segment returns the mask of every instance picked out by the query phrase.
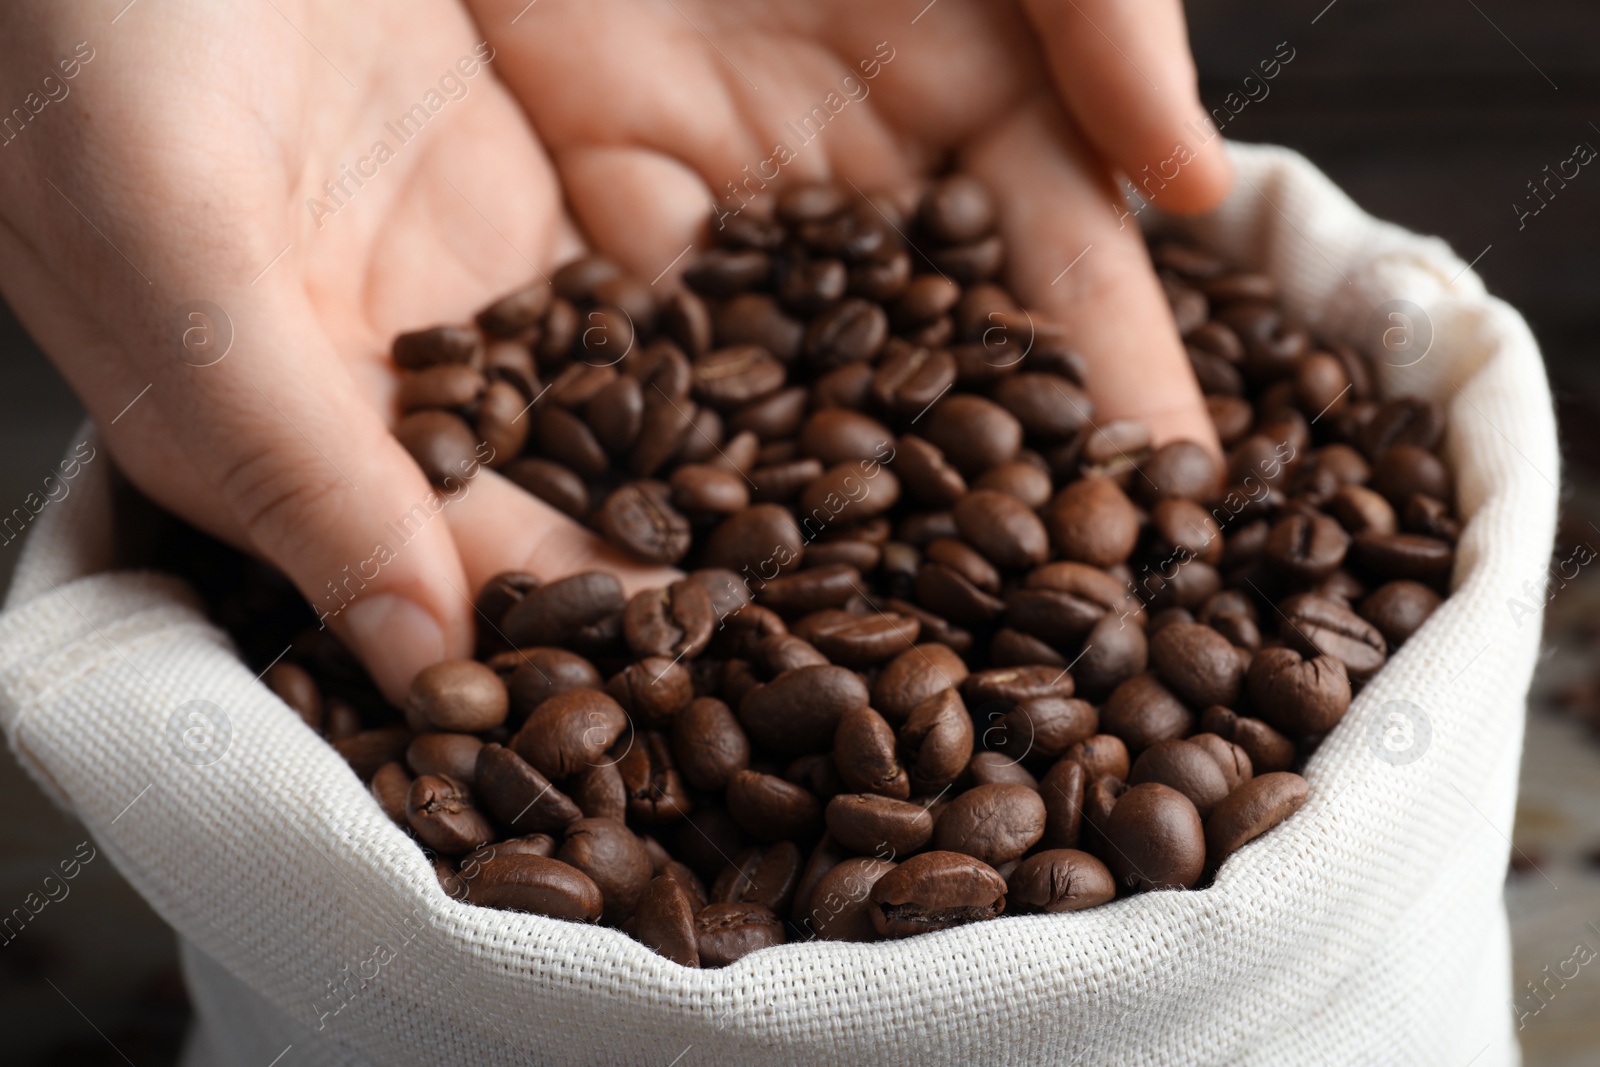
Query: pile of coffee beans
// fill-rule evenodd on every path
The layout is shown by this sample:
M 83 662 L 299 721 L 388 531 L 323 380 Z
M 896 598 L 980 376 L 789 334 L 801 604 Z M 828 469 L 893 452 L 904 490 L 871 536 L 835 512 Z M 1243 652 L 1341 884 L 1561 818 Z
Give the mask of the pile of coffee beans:
M 400 713 L 386 707 L 327 635 L 304 638 L 266 681 L 344 754 L 387 814 L 430 850 L 446 891 L 471 903 L 616 926 L 679 964 L 716 967 L 786 940 L 897 938 L 1013 913 L 1081 910 L 1133 892 L 1202 887 L 1230 855 L 1298 810 L 1308 790 L 1295 770 L 1447 591 L 1458 531 L 1438 405 L 1416 398 L 1380 401 L 1364 354 L 1313 338 L 1278 309 L 1273 281 L 1181 244 L 1157 243 L 1151 252 L 1227 456 L 1220 466 L 1198 443 L 1153 444 L 1145 425 L 1097 419 L 1082 365 L 1057 326 L 1023 308 L 997 280 L 1005 258 L 990 194 L 968 177 L 936 182 L 912 213 L 826 185 L 805 185 L 713 221 L 714 243 L 667 293 L 592 255 L 489 305 L 473 322 L 399 336 L 401 440 L 438 485 L 487 464 L 641 561 L 685 567 L 682 579 L 629 597 L 612 574 L 498 575 L 478 594 L 479 656 L 423 669 Z

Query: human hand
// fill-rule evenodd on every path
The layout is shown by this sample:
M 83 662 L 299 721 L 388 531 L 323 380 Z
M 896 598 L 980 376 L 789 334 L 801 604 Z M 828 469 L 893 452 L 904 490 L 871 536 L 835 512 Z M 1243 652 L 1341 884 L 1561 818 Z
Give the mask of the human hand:
M 1162 208 L 1189 212 L 1214 206 L 1228 188 L 1232 172 L 1198 99 L 1178 0 L 1133 6 L 1113 0 L 1033 0 L 1017 5 L 962 0 L 866 5 L 839 0 L 666 1 L 466 0 L 500 55 L 499 71 L 531 116 L 554 161 L 573 212 L 597 248 L 647 279 L 655 277 L 703 233 L 709 204 L 733 212 L 760 189 L 831 177 L 867 191 L 909 192 L 948 162 L 983 179 L 997 195 L 1012 287 L 1027 303 L 1059 321 L 1085 358 L 1100 419 L 1144 418 L 1158 443 L 1185 436 L 1217 450 L 1216 436 L 1137 226 L 1112 178 L 1119 169 Z
M 0 99 L 28 109 L 0 137 L 0 289 L 90 410 L 119 465 L 146 494 L 185 519 L 278 565 L 358 653 L 391 699 L 399 699 L 417 668 L 472 651 L 472 592 L 497 571 L 516 568 L 547 574 L 603 565 L 637 586 L 661 575 L 630 564 L 559 514 L 486 469 L 402 544 L 393 526 L 434 491 L 392 436 L 397 382 L 387 352 L 396 332 L 453 319 L 580 251 L 548 161 L 517 104 L 495 79 L 469 17 L 451 0 L 394 6 L 317 1 L 238 4 L 192 0 L 85 12 L 38 1 L 0 7 Z M 422 102 L 420 132 L 394 126 Z M 372 577 L 375 544 L 394 549 Z M 202 319 L 186 316 L 199 299 L 216 306 Z

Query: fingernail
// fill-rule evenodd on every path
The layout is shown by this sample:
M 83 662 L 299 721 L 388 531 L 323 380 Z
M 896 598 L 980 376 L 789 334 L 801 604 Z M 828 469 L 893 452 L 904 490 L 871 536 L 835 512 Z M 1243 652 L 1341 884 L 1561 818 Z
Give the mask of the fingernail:
M 344 613 L 345 626 L 354 649 L 380 687 L 392 701 L 403 698 L 412 677 L 418 670 L 445 657 L 445 642 L 441 627 L 430 613 L 413 601 L 394 594 L 380 594 L 356 600 Z

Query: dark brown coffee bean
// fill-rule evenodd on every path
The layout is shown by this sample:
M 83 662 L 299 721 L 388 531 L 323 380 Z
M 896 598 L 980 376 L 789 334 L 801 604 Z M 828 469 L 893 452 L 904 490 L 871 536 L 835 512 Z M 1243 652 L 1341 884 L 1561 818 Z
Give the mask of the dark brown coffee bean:
M 1008 878 L 1007 903 L 1018 913 L 1042 912 L 1053 913 L 1082 910 L 1108 902 L 1116 896 L 1116 881 L 1109 868 L 1098 859 L 1088 853 L 1068 848 L 1060 848 L 1037 853 L 1021 862 Z
M 796 569 L 805 546 L 798 525 L 789 510 L 776 504 L 757 504 L 724 520 L 712 533 L 706 542 L 705 559 L 708 565 L 727 568 L 748 580 L 769 580 L 782 572 Z
M 1068 440 L 1093 423 L 1095 411 L 1094 404 L 1085 391 L 1058 375 L 1032 372 L 1009 375 L 994 388 L 994 399 L 1017 418 L 1029 440 L 1043 444 Z
M 1098 620 L 1084 637 L 1084 649 L 1072 665 L 1072 672 L 1080 693 L 1091 700 L 1102 700 L 1121 683 L 1145 670 L 1148 662 L 1148 647 L 1144 629 L 1134 622 L 1109 613 Z
M 1303 806 L 1309 791 L 1305 779 L 1290 772 L 1273 772 L 1256 777 L 1233 792 L 1214 810 L 1206 822 L 1207 861 L 1209 866 L 1218 867 L 1239 848 L 1274 827 Z
M 683 274 L 683 281 L 696 292 L 709 297 L 727 297 L 759 287 L 765 283 L 772 269 L 771 258 L 764 252 L 752 249 L 712 249 L 703 253 Z
M 636 657 L 665 656 L 671 658 L 692 658 L 705 649 L 713 634 L 717 622 L 710 597 L 702 586 L 693 582 L 680 580 L 664 588 L 641 591 L 629 600 L 624 613 L 624 636 L 630 650 Z
M 975 787 L 954 797 L 938 818 L 934 832 L 935 848 L 971 855 L 993 866 L 1017 859 L 1043 837 L 1046 823 L 1045 804 L 1038 792 L 1016 784 L 989 784 Z
M 1098 714 L 1093 705 L 1083 700 L 1047 696 L 1024 700 L 1002 715 L 985 733 L 985 743 L 1016 760 L 1030 759 L 1036 763 L 1055 760 L 1074 745 L 1086 740 L 1095 734 L 1098 726 Z
M 1075 848 L 1080 840 L 1086 785 L 1090 778 L 1084 763 L 1069 757 L 1064 757 L 1055 763 L 1040 782 L 1038 791 L 1045 806 L 1046 815 L 1045 832 L 1040 843 L 1046 848 Z
M 583 814 L 575 803 L 515 752 L 498 744 L 487 744 L 479 750 L 475 766 L 476 792 L 483 804 L 499 822 L 519 832 L 559 831 Z
M 1178 497 L 1200 501 L 1208 500 L 1218 487 L 1220 473 L 1210 454 L 1198 445 L 1188 441 L 1174 441 L 1163 446 L 1140 465 L 1141 476 L 1135 483 L 1136 490 L 1146 502 L 1151 503 L 1166 497 Z
M 974 857 L 950 851 L 932 851 L 913 856 L 878 878 L 869 894 L 873 927 L 884 936 L 897 938 L 993 918 L 1004 912 L 1006 883 L 993 868 Z
M 640 942 L 671 961 L 687 967 L 700 967 L 698 940 L 694 919 L 695 908 L 688 892 L 674 877 L 659 874 L 649 882 L 636 907 L 634 935 Z
M 824 813 L 831 836 L 844 848 L 881 859 L 891 859 L 911 854 L 921 849 L 934 835 L 934 818 L 922 804 L 875 794 L 840 794 L 831 799 Z
M 831 408 L 814 412 L 806 420 L 800 431 L 798 445 L 803 454 L 814 457 L 829 466 L 850 461 L 881 459 L 894 452 L 894 435 L 882 423 L 862 413 L 840 408 Z
M 1074 694 L 1074 684 L 1071 675 L 1063 671 L 1037 665 L 1019 667 L 997 668 L 971 673 L 962 685 L 960 690 L 967 702 L 974 707 L 992 703 L 1014 704 L 1026 701 L 1047 698 L 1068 698 Z
M 552 461 L 534 457 L 525 457 L 514 461 L 505 468 L 505 475 L 517 485 L 570 517 L 581 519 L 588 514 L 590 505 L 588 493 L 583 481 L 570 470 Z
M 800 315 L 815 315 L 832 305 L 843 297 L 848 283 L 848 273 L 843 261 L 831 258 L 796 261 L 781 265 L 777 273 L 776 292 L 780 302 L 787 310 Z
M 775 250 L 782 244 L 785 234 L 783 227 L 766 214 L 757 214 L 755 210 L 745 211 L 741 208 L 740 212 L 726 212 L 713 217 L 713 235 L 719 245 L 731 248 L 754 248 L 769 251 Z
M 890 308 L 891 317 L 898 331 L 907 332 L 934 322 L 952 310 L 960 299 L 961 291 L 959 286 L 945 277 L 935 274 L 924 274 L 912 278 L 905 290 Z
M 1336 520 L 1319 512 L 1284 515 L 1272 528 L 1265 550 L 1267 562 L 1290 580 L 1305 583 L 1320 580 L 1335 571 L 1343 561 L 1351 540 Z
M 1008 627 L 1003 627 L 996 631 L 989 644 L 989 660 L 996 666 L 1020 666 L 1040 664 L 1065 669 L 1070 661 L 1049 644 L 1037 638 Z
M 608 757 L 607 761 L 587 767 L 567 780 L 568 791 L 584 817 L 591 819 L 607 819 L 619 822 L 625 820 L 627 813 L 627 790 L 613 757 Z
M 1119 737 L 1102 733 L 1093 736 L 1068 748 L 1062 757 L 1062 761 L 1072 761 L 1082 764 L 1090 781 L 1107 775 L 1126 780 L 1130 770 L 1130 756 L 1127 746 Z
M 593 299 L 596 288 L 603 283 L 622 277 L 624 273 L 623 268 L 609 258 L 596 254 L 589 254 L 573 259 L 556 270 L 551 280 L 551 287 L 555 294 L 574 303 L 584 303 Z
M 1101 729 L 1121 739 L 1134 756 L 1158 741 L 1186 736 L 1193 731 L 1195 715 L 1152 674 L 1140 674 L 1120 685 L 1110 696 L 1101 710 Z
M 626 456 L 636 443 L 642 430 L 645 401 L 643 387 L 637 378 L 625 374 L 614 376 L 584 402 L 584 411 L 588 424 L 598 442 L 613 456 Z
M 828 565 L 808 568 L 798 572 L 777 577 L 765 583 L 759 591 L 759 598 L 763 606 L 789 616 L 806 615 L 826 608 L 842 606 L 858 595 L 861 588 L 862 576 L 856 568 L 846 565 Z
M 622 707 L 605 693 L 591 689 L 573 689 L 553 695 L 537 706 L 511 742 L 511 749 L 549 778 L 560 780 L 606 760 L 605 753 L 620 736 L 628 721 Z
M 830 661 L 848 667 L 866 667 L 891 658 L 911 648 L 920 632 L 920 622 L 915 618 L 883 612 L 854 615 L 838 609 L 828 609 L 810 614 L 794 624 L 794 633 L 811 644 Z
M 936 538 L 928 543 L 924 550 L 924 557 L 931 563 L 943 565 L 954 571 L 974 586 L 988 593 L 999 593 L 1001 586 L 1000 572 L 984 556 L 964 542 L 946 538 Z
M 665 484 L 658 482 L 635 482 L 623 486 L 610 494 L 597 512 L 597 524 L 611 543 L 648 562 L 670 565 L 677 562 L 687 553 L 690 543 L 689 521 L 671 506 L 671 491 Z
M 542 406 L 534 426 L 534 447 L 544 457 L 564 465 L 583 477 L 598 478 L 607 470 L 609 461 L 605 451 L 588 426 L 574 414 L 558 406 Z
M 1208 751 L 1187 741 L 1170 739 L 1158 742 L 1142 752 L 1134 764 L 1128 781 L 1131 787 L 1147 782 L 1158 782 L 1177 790 L 1189 799 L 1203 819 L 1229 793 L 1229 784 L 1221 768 Z
M 956 521 L 963 538 L 997 566 L 1018 569 L 1043 563 L 1048 554 L 1049 540 L 1044 525 L 1029 507 L 1012 496 L 991 490 L 975 489 L 958 500 L 953 510 Z
M 673 751 L 683 776 L 694 788 L 711 792 L 723 790 L 735 773 L 749 767 L 750 747 L 743 730 L 727 705 L 713 698 L 704 697 L 696 699 L 674 719 L 671 730 Z
M 1004 243 L 998 233 L 971 243 L 932 250 L 928 257 L 935 268 L 959 283 L 966 285 L 990 280 L 998 275 L 1004 261 Z
M 407 800 L 406 817 L 411 828 L 425 845 L 445 855 L 460 855 L 495 837 L 493 827 L 474 805 L 464 786 L 448 778 L 426 775 L 413 781 Z
M 791 363 L 798 357 L 806 328 L 798 321 L 785 314 L 771 296 L 751 293 L 738 296 L 721 306 L 714 314 L 714 335 L 719 345 L 752 345 L 760 347 L 782 362 Z
M 507 294 L 485 307 L 476 317 L 477 324 L 489 336 L 502 338 L 513 338 L 537 325 L 545 314 L 550 304 L 552 291 L 549 283 L 541 278 Z
M 711 313 L 705 302 L 691 290 L 679 289 L 670 293 L 662 303 L 659 320 L 660 329 L 692 357 L 698 357 L 708 350 L 712 341 L 712 324 Z
M 867 687 L 854 672 L 836 666 L 814 666 L 786 672 L 748 694 L 739 705 L 739 718 L 752 740 L 760 747 L 786 753 L 821 751 L 831 742 L 839 720 L 848 710 L 867 706 L 869 698 Z
M 740 770 L 731 777 L 727 790 L 727 801 L 730 812 L 741 828 L 758 839 L 772 841 L 806 837 L 820 827 L 822 810 L 817 798 L 807 790 L 775 776 L 751 770 Z
M 1016 417 L 992 401 L 971 394 L 949 394 L 935 404 L 922 421 L 921 434 L 941 451 L 966 477 L 976 476 L 988 468 L 1014 459 L 1022 442 L 1022 428 Z
M 1116 483 L 1107 478 L 1086 477 L 1069 485 L 1058 494 L 1048 512 L 1050 539 L 1064 559 L 1078 561 L 1097 567 L 1107 567 L 1126 561 L 1132 552 L 1139 534 L 1140 520 L 1136 509 Z
M 396 403 L 403 413 L 425 408 L 440 408 L 455 409 L 466 408 L 476 403 L 483 395 L 487 382 L 482 372 L 473 367 L 462 364 L 447 363 L 431 366 L 405 375 L 401 381 Z
M 498 470 L 513 461 L 521 451 L 528 437 L 531 423 L 524 417 L 527 403 L 519 389 L 509 382 L 497 380 L 489 383 L 478 405 L 474 427 L 487 452 L 482 458 L 483 463 Z
M 513 666 L 508 683 L 512 718 L 520 722 L 541 702 L 556 693 L 570 689 L 602 687 L 602 678 L 590 662 L 583 657 L 563 649 L 537 648 L 522 649 L 504 654 L 506 661 Z
M 1029 462 L 1013 461 L 990 468 L 973 483 L 974 490 L 992 490 L 1014 497 L 1032 511 L 1045 507 L 1051 499 L 1053 488 L 1049 472 Z
M 1440 584 L 1449 578 L 1454 562 L 1454 551 L 1448 542 L 1431 537 L 1401 533 L 1387 535 L 1363 532 L 1352 539 L 1352 555 L 1358 568 L 1380 579 L 1408 579 Z
M 711 903 L 695 915 L 695 927 L 701 967 L 714 968 L 726 966 L 755 951 L 784 943 L 783 925 L 771 911 L 757 904 L 742 903 L 734 904 Z
M 1253 777 L 1254 769 L 1249 756 L 1242 747 L 1211 733 L 1200 733 L 1187 739 L 1188 743 L 1198 746 L 1207 752 L 1221 769 L 1229 792 Z
M 1229 705 L 1237 702 L 1244 676 L 1244 668 L 1227 638 L 1208 626 L 1196 623 L 1180 623 L 1164 627 L 1149 640 L 1150 662 L 1160 679 L 1174 692 L 1192 706 L 1203 707 L 1215 704 Z
M 631 915 L 654 873 L 649 856 L 641 840 L 622 822 L 612 819 L 583 818 L 570 824 L 557 858 L 583 872 L 599 887 L 604 899 L 602 918 L 607 924 L 618 924 Z
M 1248 686 L 1252 704 L 1270 724 L 1292 737 L 1325 733 L 1341 721 L 1352 699 L 1350 683 L 1343 663 L 1328 654 L 1306 660 L 1292 648 L 1268 648 L 1257 654 L 1250 667 Z
M 433 775 L 451 778 L 476 791 L 476 763 L 479 752 L 484 743 L 481 739 L 470 734 L 443 732 L 422 734 L 413 739 L 406 751 L 405 763 L 415 775 Z
M 1437 446 L 1443 433 L 1445 419 L 1443 409 L 1434 401 L 1418 397 L 1407 397 L 1390 401 L 1380 406 L 1361 431 L 1359 443 L 1370 459 L 1378 460 L 1391 448 L 1397 445 L 1409 445 L 1430 451 Z
M 897 866 L 893 862 L 872 857 L 850 857 L 842 860 L 818 875 L 803 912 L 797 909 L 796 918 L 799 925 L 825 940 L 875 941 L 879 936 L 872 923 L 869 895 L 876 881 Z
M 473 362 L 480 350 L 482 342 L 477 330 L 459 326 L 439 326 L 423 330 L 399 334 L 394 340 L 391 352 L 395 365 L 406 370 L 416 370 L 438 364 L 451 363 L 463 364 Z
M 336 717 L 330 712 L 330 727 L 328 735 L 334 748 L 360 779 L 367 780 L 384 764 L 402 759 L 413 733 L 405 727 L 383 727 L 335 736 L 332 726 Z
M 566 644 L 584 639 L 586 633 L 610 617 L 621 615 L 626 603 L 619 580 L 609 573 L 592 571 L 579 574 L 544 585 L 528 594 L 509 611 L 501 625 L 507 640 L 518 647 Z
M 935 446 L 916 436 L 906 435 L 899 440 L 895 458 L 895 466 L 908 492 L 920 502 L 935 507 L 946 507 L 956 502 L 967 490 L 966 481 L 956 469 L 945 461 L 943 454 Z
M 966 664 L 956 653 L 943 644 L 920 644 L 901 653 L 883 667 L 874 681 L 871 692 L 871 703 L 890 723 L 903 723 L 920 703 L 943 689 L 959 687 L 969 674 Z
M 686 788 L 675 767 L 665 737 L 653 730 L 633 735 L 631 746 L 617 759 L 617 768 L 627 792 L 627 814 L 637 822 L 652 825 L 675 821 L 686 815 L 693 805 Z
M 1398 646 L 1409 640 L 1438 607 L 1442 601 L 1438 594 L 1426 586 L 1414 581 L 1398 580 L 1383 585 L 1368 596 L 1361 604 L 1359 614 L 1378 629 L 1392 646 Z
M 1255 774 L 1286 770 L 1294 764 L 1296 753 L 1293 743 L 1262 720 L 1238 715 L 1227 708 L 1211 707 L 1203 713 L 1200 723 L 1201 729 L 1236 744 L 1248 754 Z
M 458 416 L 450 412 L 432 409 L 417 410 L 404 416 L 394 431 L 396 439 L 411 455 L 432 484 L 449 488 L 472 476 L 480 462 L 477 452 L 477 440 L 471 428 Z
M 322 730 L 324 715 L 324 702 L 320 690 L 312 676 L 303 668 L 293 663 L 280 661 L 269 668 L 261 680 L 311 728 L 318 731 Z
M 803 348 L 808 361 L 814 368 L 827 369 L 848 363 L 872 360 L 882 348 L 888 336 L 888 320 L 882 307 L 875 303 L 856 298 L 847 298 L 829 308 L 811 322 L 805 332 Z
M 913 790 L 919 792 L 938 792 L 961 775 L 972 756 L 974 741 L 973 722 L 961 697 L 953 687 L 936 691 L 913 707 L 899 733 L 900 745 Z
M 413 779 L 400 762 L 390 762 L 382 765 L 374 772 L 370 785 L 370 793 L 388 817 L 402 828 L 407 828 L 407 803 Z
M 1193 803 L 1179 791 L 1154 781 L 1130 787 L 1117 801 L 1104 828 L 1108 846 L 1107 862 L 1121 883 L 1135 890 L 1189 888 L 1198 883 L 1206 862 L 1206 840 L 1202 822 Z
M 1342 661 L 1351 679 L 1364 680 L 1376 673 L 1386 661 L 1386 642 L 1378 630 L 1341 603 L 1312 594 L 1297 594 L 1278 605 L 1284 621 L 1282 636 L 1289 645 L 1305 656 L 1327 655 Z
M 620 705 L 634 725 L 655 728 L 666 728 L 694 697 L 693 679 L 688 669 L 679 660 L 662 656 L 649 656 L 626 667 L 606 683 L 605 692 Z
M 896 755 L 896 737 L 893 729 L 881 715 L 868 706 L 847 710 L 840 719 L 835 732 L 833 758 L 844 785 L 853 792 L 874 794 L 903 800 L 910 796 L 910 782 Z
M 749 472 L 750 496 L 758 503 L 790 502 L 805 488 L 822 477 L 825 469 L 819 460 L 806 458 L 756 467 Z
M 1379 534 L 1392 534 L 1397 531 L 1398 523 L 1394 508 L 1379 493 L 1360 485 L 1346 485 L 1338 489 L 1328 503 L 1328 508 L 1346 531 L 1352 534 L 1372 533 Z
M 787 913 L 791 907 L 803 868 L 803 857 L 793 841 L 782 841 L 774 844 L 747 849 L 734 859 L 734 863 L 719 875 L 709 895 L 710 902 L 758 904 L 777 914 Z
M 415 730 L 434 730 L 474 733 L 489 730 L 505 721 L 509 705 L 506 686 L 495 672 L 483 664 L 468 660 L 449 660 L 426 667 L 413 678 L 405 710 L 407 721 Z
M 733 410 L 768 396 L 783 387 L 786 375 L 783 365 L 760 347 L 752 345 L 736 345 L 713 350 L 695 361 L 693 368 L 693 391 L 696 398 L 720 410 Z
M 947 245 L 967 244 L 986 236 L 993 230 L 996 222 L 996 208 L 988 190 L 978 179 L 957 175 L 938 181 L 925 193 L 919 206 L 917 220 L 925 232 L 936 242 Z
M 565 862 L 544 856 L 511 853 L 495 855 L 475 863 L 474 877 L 464 880 L 467 901 L 481 906 L 532 913 L 569 921 L 593 923 L 600 918 L 603 906 L 602 891 L 589 876 Z

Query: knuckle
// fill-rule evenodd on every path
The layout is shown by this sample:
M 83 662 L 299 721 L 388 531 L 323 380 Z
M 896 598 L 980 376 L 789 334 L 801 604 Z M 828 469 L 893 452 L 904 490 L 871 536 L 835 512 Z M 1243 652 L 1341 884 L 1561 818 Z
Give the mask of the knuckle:
M 220 478 L 219 491 L 253 542 L 264 550 L 276 550 L 292 554 L 313 544 L 324 515 L 337 514 L 336 503 L 344 487 L 338 473 L 318 469 L 316 465 L 300 466 L 271 449 L 244 454 L 227 467 Z

